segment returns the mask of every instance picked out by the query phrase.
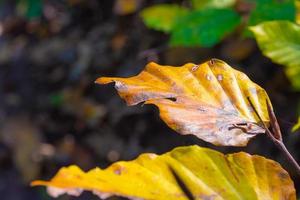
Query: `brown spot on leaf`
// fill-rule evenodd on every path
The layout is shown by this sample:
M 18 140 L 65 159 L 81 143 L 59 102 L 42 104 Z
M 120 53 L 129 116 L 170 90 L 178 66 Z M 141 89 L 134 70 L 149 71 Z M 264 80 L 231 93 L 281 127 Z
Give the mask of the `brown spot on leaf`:
M 199 65 L 194 65 L 191 70 L 194 72 L 195 71 L 199 68 Z
M 289 175 L 287 173 L 283 172 L 279 172 L 278 175 L 280 179 L 289 179 Z
M 215 59 L 211 59 L 208 63 L 209 66 L 213 66 L 215 63 Z
M 119 175 L 123 174 L 122 173 L 125 169 L 126 168 L 120 165 L 114 165 L 113 168 L 114 166 L 114 171 L 113 169 L 114 174 Z
M 206 109 L 202 107 L 198 107 L 197 110 L 201 112 L 203 112 L 208 111 Z

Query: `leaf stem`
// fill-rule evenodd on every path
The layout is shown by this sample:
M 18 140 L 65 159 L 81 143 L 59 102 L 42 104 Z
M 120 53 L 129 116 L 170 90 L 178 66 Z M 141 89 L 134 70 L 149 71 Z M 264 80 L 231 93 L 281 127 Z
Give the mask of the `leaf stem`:
M 294 158 L 290 153 L 282 141 L 279 141 L 279 143 L 277 139 L 276 142 L 274 140 L 275 145 L 284 153 L 288 161 L 293 165 L 296 170 L 297 173 L 300 177 L 300 167 L 299 165 Z
M 271 128 L 273 132 L 272 133 L 266 124 L 262 119 L 254 106 L 254 105 L 249 97 L 248 96 L 248 100 L 252 108 L 256 114 L 263 126 L 266 131 L 267 136 L 271 139 L 271 140 L 281 151 L 284 155 L 287 160 L 293 165 L 295 169 L 297 174 L 300 176 L 300 167 L 296 160 L 294 158 L 290 153 L 284 144 L 282 138 L 280 128 L 278 124 L 277 120 L 273 111 L 268 100 L 266 102 L 268 110 L 268 112 L 270 120 L 270 128 Z
M 267 135 L 271 140 L 280 150 L 284 155 L 286 159 L 291 163 L 289 164 L 292 164 L 295 169 L 297 174 L 300 176 L 300 167 L 299 165 L 294 158 L 290 153 L 284 144 L 282 140 L 278 139 L 276 139 L 270 130 L 266 127 L 265 126 L 266 130 L 266 133 Z

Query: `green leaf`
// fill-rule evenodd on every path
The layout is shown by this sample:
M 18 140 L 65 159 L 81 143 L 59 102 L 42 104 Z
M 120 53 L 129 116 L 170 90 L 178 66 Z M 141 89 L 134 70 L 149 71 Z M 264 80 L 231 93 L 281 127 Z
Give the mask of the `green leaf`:
M 40 19 L 42 15 L 43 9 L 43 1 L 41 0 L 17 0 L 17 9 L 19 14 L 23 16 L 28 20 L 33 20 Z
M 40 18 L 42 15 L 43 4 L 42 0 L 27 0 L 27 4 L 28 6 L 26 16 L 29 19 L 33 19 Z
M 244 152 L 225 155 L 216 151 L 196 146 L 190 146 L 188 147 L 180 147 L 162 155 L 148 154 L 143 154 L 133 161 L 125 161 L 118 162 L 105 169 L 96 168 L 86 173 L 76 166 L 71 166 L 66 168 L 62 168 L 51 181 L 34 181 L 31 185 L 43 185 L 48 186 L 48 190 L 51 195 L 55 197 L 64 193 L 79 196 L 83 189 L 90 191 L 102 198 L 106 198 L 113 195 L 128 197 L 129 199 L 162 200 L 182 200 L 193 199 L 202 200 L 207 199 L 241 200 L 269 200 L 277 199 L 296 200 L 295 189 L 293 183 L 287 172 L 276 162 L 260 156 L 252 156 Z M 186 197 L 189 192 L 190 198 Z
M 205 10 L 201 10 L 193 11 L 184 16 L 177 20 L 171 35 L 171 45 L 176 46 L 194 46 L 211 47 L 215 45 L 227 35 L 233 31 L 240 23 L 240 16 L 234 11 L 230 9 L 207 9 Z
M 255 9 L 253 9 L 250 15 L 249 21 L 248 23 L 250 26 L 255 25 L 261 22 L 267 21 L 278 20 L 284 20 L 295 21 L 296 15 L 296 9 L 294 0 L 256 0 L 256 4 Z
M 271 21 L 262 23 L 256 26 L 250 27 L 250 29 L 254 34 L 259 46 L 262 51 L 264 55 L 271 59 L 274 62 L 286 66 L 285 70 L 288 77 L 289 77 L 294 88 L 300 90 L 300 30 L 300 26 L 294 23 L 287 21 Z
M 190 0 L 192 1 L 192 5 L 194 9 L 199 9 L 216 8 L 225 8 L 232 7 L 236 2 L 236 0 Z
M 145 9 L 141 12 L 141 16 L 145 24 L 150 28 L 157 30 L 166 32 L 170 32 L 172 29 L 174 24 L 177 19 L 178 18 L 186 14 L 187 14 L 188 10 L 186 8 L 173 4 L 161 4 L 155 6 L 149 7 Z
M 295 90 L 300 91 L 300 66 L 298 65 L 299 66 L 294 66 L 285 68 L 285 71 L 287 76 L 291 82 L 292 85 Z M 300 54 L 295 52 L 295 54 L 293 55 Z

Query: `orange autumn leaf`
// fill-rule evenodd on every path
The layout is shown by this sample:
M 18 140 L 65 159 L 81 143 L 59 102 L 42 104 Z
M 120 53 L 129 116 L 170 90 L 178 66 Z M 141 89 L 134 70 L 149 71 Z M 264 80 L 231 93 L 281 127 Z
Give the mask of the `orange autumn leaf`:
M 85 172 L 76 166 L 64 167 L 49 181 L 33 181 L 32 186 L 44 185 L 48 187 L 48 192 L 51 196 L 56 197 L 65 193 L 76 196 L 80 195 L 83 190 L 91 191 L 102 199 L 114 195 L 128 197 L 129 199 L 184 200 L 192 199 L 199 200 L 203 199 L 228 200 L 236 200 L 240 199 L 255 200 L 272 200 L 277 199 L 296 200 L 295 190 L 293 182 L 286 171 L 276 162 L 265 158 L 261 156 L 252 156 L 243 152 L 225 155 L 216 151 L 196 146 L 189 146 L 187 147 L 179 147 L 167 153 L 160 155 L 146 153 L 141 155 L 136 160 L 118 162 L 105 169 L 98 168 Z M 188 198 L 181 185 L 185 185 L 186 191 L 189 191 L 191 198 Z
M 142 102 L 156 105 L 160 111 L 160 116 L 167 124 L 171 128 L 183 135 L 190 134 L 194 135 L 201 139 L 216 145 L 233 146 L 245 146 L 249 140 L 258 134 L 266 132 L 260 125 L 260 121 L 250 105 L 249 98 L 263 121 L 268 125 L 269 119 L 267 108 L 267 102 L 269 99 L 265 90 L 253 82 L 243 73 L 234 69 L 224 62 L 216 59 L 213 59 L 200 65 L 189 63 L 180 67 L 166 66 L 162 66 L 155 63 L 149 63 L 143 71 L 139 74 L 130 78 L 108 77 L 102 77 L 97 79 L 95 83 L 104 84 L 115 82 L 115 87 L 122 98 L 126 101 L 128 105 L 135 105 Z

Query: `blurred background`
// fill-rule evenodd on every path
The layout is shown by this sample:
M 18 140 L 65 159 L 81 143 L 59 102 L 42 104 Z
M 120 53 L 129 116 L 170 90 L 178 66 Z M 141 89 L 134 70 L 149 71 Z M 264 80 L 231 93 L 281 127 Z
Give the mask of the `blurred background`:
M 86 170 L 99 166 L 104 167 L 115 161 L 132 159 L 144 152 L 164 153 L 177 146 L 197 144 L 226 152 L 246 151 L 250 153 L 262 155 L 280 162 L 293 178 L 298 190 L 300 185 L 294 170 L 270 141 L 263 135 L 257 137 L 245 148 L 217 147 L 201 141 L 193 136 L 180 136 L 166 126 L 159 118 L 157 109 L 153 106 L 138 106 L 128 107 L 118 96 L 112 85 L 102 86 L 93 84 L 96 78 L 102 76 L 117 76 L 126 77 L 134 75 L 141 71 L 148 62 L 152 61 L 164 64 L 179 66 L 188 62 L 201 63 L 211 58 L 222 59 L 232 66 L 246 73 L 254 81 L 266 89 L 273 103 L 284 137 L 287 147 L 299 162 L 300 133 L 291 133 L 292 126 L 298 121 L 300 89 L 294 84 L 300 77 L 292 79 L 286 75 L 284 66 L 275 64 L 262 54 L 252 34 L 246 28 L 264 21 L 282 19 L 297 22 L 297 2 L 289 0 L 127 0 L 0 0 L 0 200 L 32 200 L 51 199 L 43 187 L 30 188 L 29 183 L 35 179 L 50 179 L 60 167 L 75 164 Z M 84 193 L 79 197 L 62 196 L 58 199 L 97 199 L 89 193 Z M 121 199 L 115 197 L 109 199 Z

